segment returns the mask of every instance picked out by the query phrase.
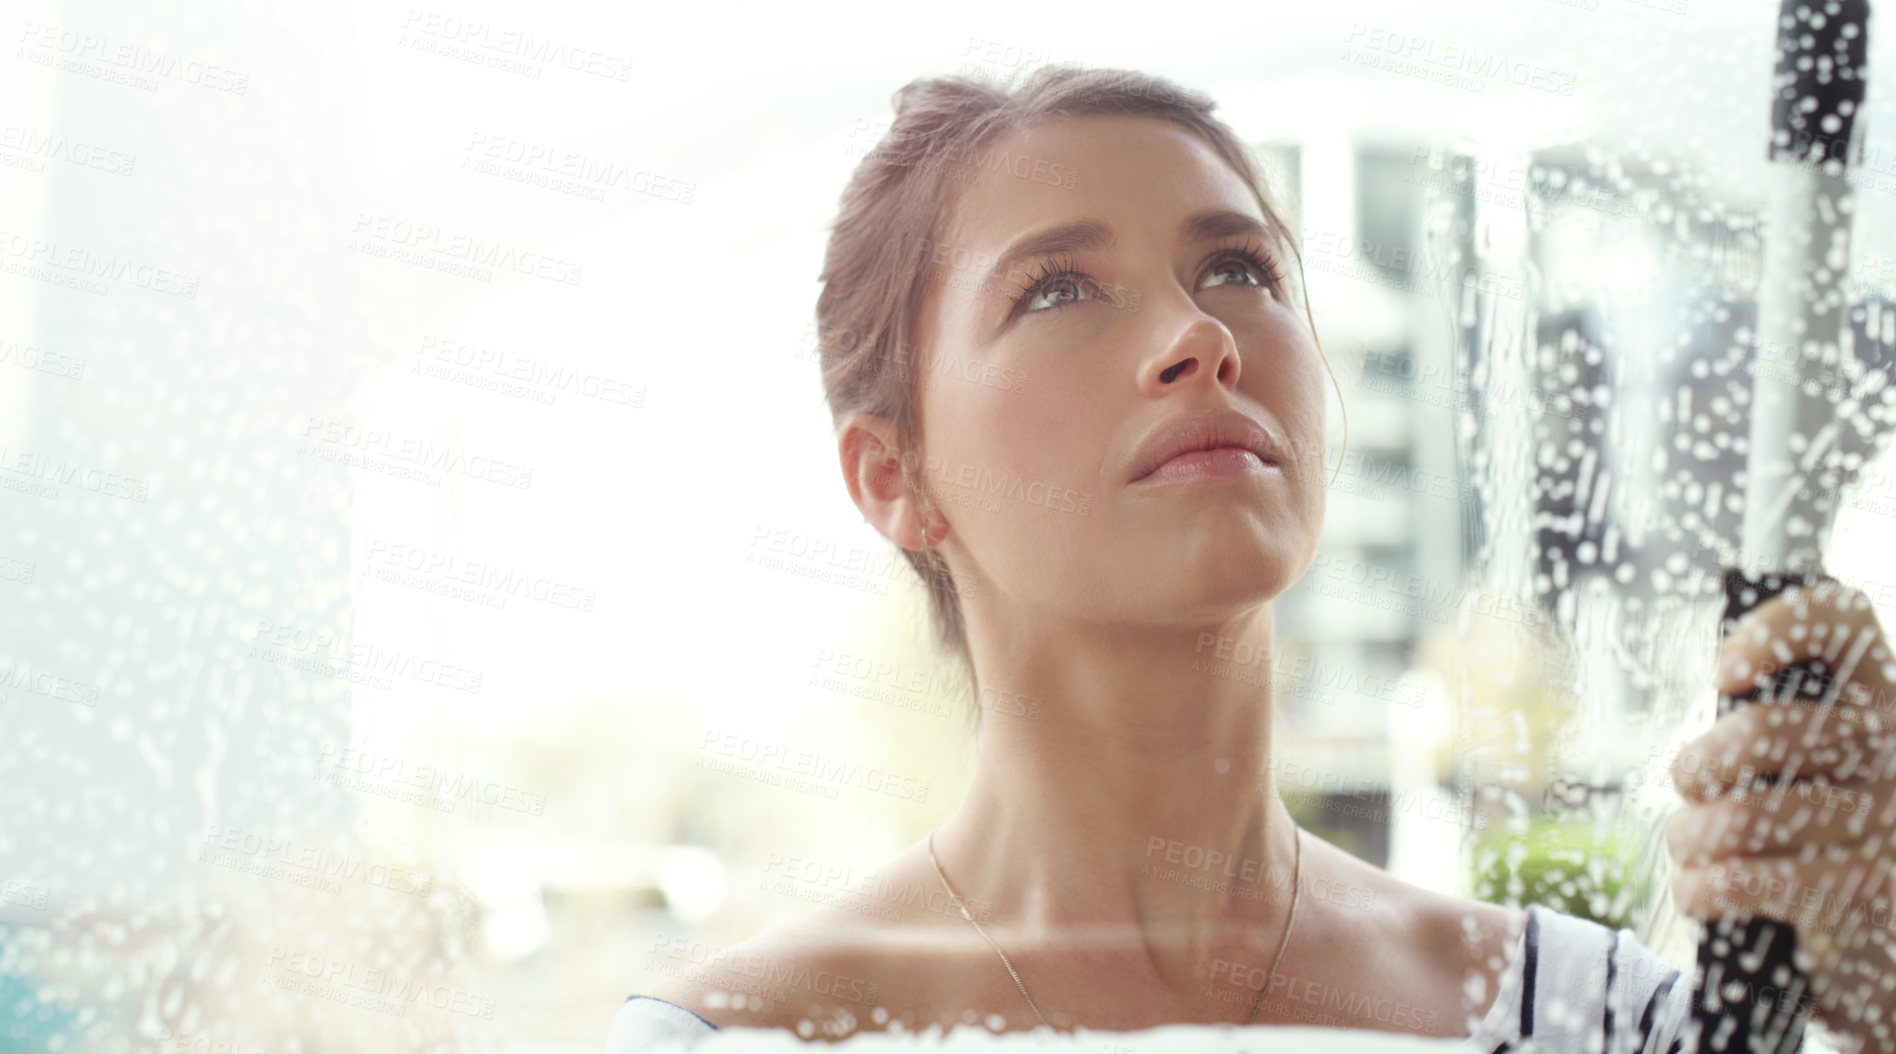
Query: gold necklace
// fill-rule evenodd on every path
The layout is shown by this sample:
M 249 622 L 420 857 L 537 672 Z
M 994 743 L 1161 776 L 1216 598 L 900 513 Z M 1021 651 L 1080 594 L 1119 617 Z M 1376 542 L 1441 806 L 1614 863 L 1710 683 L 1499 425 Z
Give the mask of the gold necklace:
M 1275 977 L 1296 919 L 1301 890 L 1301 829 L 1293 826 L 1295 846 L 1293 876 L 1293 891 L 1287 926 L 1264 985 L 1260 989 L 1244 1024 L 1249 1025 L 1254 1019 L 1263 997 Z M 933 848 L 932 841 L 934 831 L 930 830 L 927 842 L 931 859 L 951 902 L 997 952 L 1022 994 L 1043 1025 L 1051 1028 L 1028 993 L 1026 987 L 1000 947 L 981 928 L 948 882 Z

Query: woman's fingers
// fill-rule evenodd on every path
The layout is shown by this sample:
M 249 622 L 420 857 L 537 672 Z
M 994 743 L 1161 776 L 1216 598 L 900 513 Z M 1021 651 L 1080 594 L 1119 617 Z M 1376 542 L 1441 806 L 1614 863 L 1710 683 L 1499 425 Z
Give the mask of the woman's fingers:
M 1670 767 L 1674 785 L 1687 801 L 1706 801 L 1736 794 L 1754 794 L 1758 782 L 1823 779 L 1831 783 L 1872 783 L 1896 777 L 1896 719 L 1866 707 L 1801 702 L 1746 705 L 1719 718 L 1710 731 L 1682 747 Z
M 1728 856 L 1795 855 L 1807 847 L 1857 843 L 1876 835 L 1885 842 L 1896 829 L 1896 781 L 1823 784 L 1798 780 L 1741 793 L 1734 797 L 1691 804 L 1668 822 L 1664 837 L 1674 861 L 1684 866 L 1700 866 Z
M 1821 658 L 1840 681 L 1855 681 L 1859 689 L 1857 704 L 1885 711 L 1896 711 L 1896 661 L 1876 619 L 1867 594 L 1839 583 L 1821 582 L 1813 586 L 1789 589 L 1752 609 L 1735 623 L 1720 649 L 1713 676 L 1715 688 L 1727 694 L 1741 694 L 1755 688 L 1769 688 L 1777 671 L 1786 665 Z
M 1714 686 L 1727 695 L 1776 696 L 1778 672 L 1791 665 L 1823 666 L 1821 702 L 1773 698 L 1726 713 L 1706 734 L 1682 748 L 1672 764 L 1673 781 L 1688 804 L 1665 830 L 1668 849 L 1679 866 L 1672 885 L 1679 909 L 1696 918 L 1748 917 L 1776 919 L 1796 928 L 1795 964 L 1808 975 L 1826 1021 L 1843 1035 L 1876 1037 L 1872 1049 L 1891 1049 L 1889 967 L 1896 957 L 1896 710 L 1896 658 L 1863 592 L 1830 581 L 1785 592 L 1757 606 L 1734 625 L 1719 653 Z

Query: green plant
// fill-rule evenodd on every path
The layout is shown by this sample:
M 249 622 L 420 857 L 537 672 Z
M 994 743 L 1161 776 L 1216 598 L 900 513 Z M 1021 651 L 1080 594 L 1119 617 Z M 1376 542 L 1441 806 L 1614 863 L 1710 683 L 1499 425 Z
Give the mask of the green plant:
M 1564 822 L 1553 816 L 1534 817 L 1525 836 L 1508 832 L 1503 824 L 1494 826 L 1476 846 L 1473 864 L 1475 897 L 1486 901 L 1522 906 L 1534 903 L 1616 929 L 1630 925 L 1636 908 L 1645 901 L 1651 885 L 1651 874 L 1641 872 L 1616 828 L 1602 837 L 1593 825 Z

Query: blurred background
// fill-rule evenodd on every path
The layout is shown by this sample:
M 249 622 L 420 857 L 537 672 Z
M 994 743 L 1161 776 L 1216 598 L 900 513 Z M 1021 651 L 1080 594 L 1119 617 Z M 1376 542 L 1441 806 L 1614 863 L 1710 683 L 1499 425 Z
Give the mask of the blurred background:
M 1047 62 L 1140 69 L 1207 92 L 1265 159 L 1299 229 L 1317 330 L 1343 384 L 1322 556 L 1279 606 L 1280 785 L 1310 829 L 1420 885 L 1623 924 L 1683 964 L 1691 937 L 1667 905 L 1661 828 L 1671 748 L 1710 723 L 1719 557 L 1738 535 L 1744 389 L 1789 360 L 1747 343 L 1756 308 L 1776 0 L 1515 0 L 1422 5 L 1373 0 L 1181 10 L 967 4 L 920 14 L 873 6 L 62 4 L 25 2 L 0 25 L 0 1047 L 49 1051 L 596 1050 L 619 1003 L 680 964 L 660 949 L 727 947 L 844 892 L 954 809 L 970 768 L 972 692 L 928 643 L 924 590 L 844 492 L 810 331 L 825 233 L 848 175 L 890 122 L 892 93 L 916 77 L 961 73 L 1010 84 Z M 1849 474 L 1827 562 L 1889 612 L 1896 471 L 1880 445 L 1896 257 L 1896 103 L 1871 80 L 1855 210 L 1848 345 L 1834 367 Z M 1871 32 L 1871 71 L 1896 70 L 1896 42 Z

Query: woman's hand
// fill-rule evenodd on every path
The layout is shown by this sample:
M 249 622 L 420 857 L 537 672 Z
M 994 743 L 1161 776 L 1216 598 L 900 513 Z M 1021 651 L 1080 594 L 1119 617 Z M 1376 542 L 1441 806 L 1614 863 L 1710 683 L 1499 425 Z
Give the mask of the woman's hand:
M 1679 867 L 1672 889 L 1682 912 L 1702 920 L 1735 914 L 1774 918 L 1796 926 L 1796 965 L 1810 977 L 1816 1017 L 1832 1032 L 1869 1050 L 1896 1051 L 1896 911 L 1892 911 L 1896 836 L 1896 657 L 1862 592 L 1826 582 L 1787 591 L 1753 609 L 1737 622 L 1722 647 L 1714 680 L 1719 691 L 1737 696 L 1758 685 L 1769 691 L 1773 675 L 1783 665 L 1819 656 L 1834 673 L 1826 703 L 1761 701 L 1722 716 L 1709 732 L 1683 747 L 1672 767 L 1673 780 L 1688 805 L 1665 831 L 1671 855 Z

